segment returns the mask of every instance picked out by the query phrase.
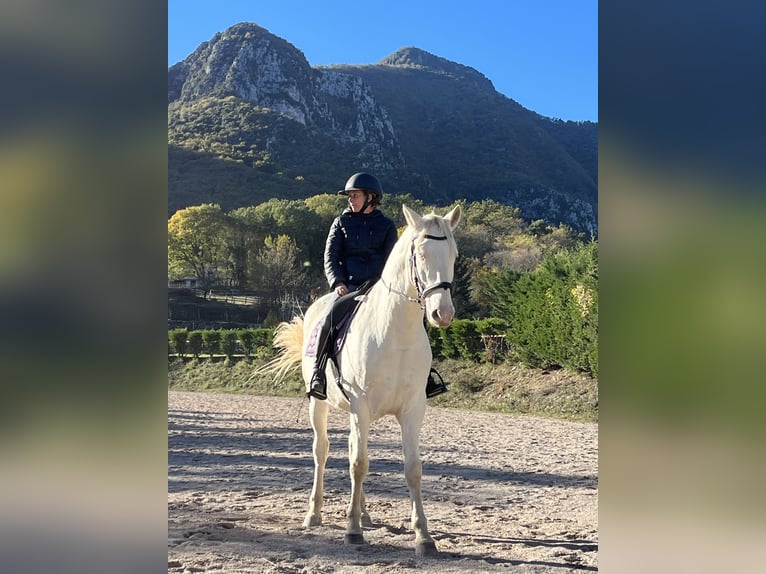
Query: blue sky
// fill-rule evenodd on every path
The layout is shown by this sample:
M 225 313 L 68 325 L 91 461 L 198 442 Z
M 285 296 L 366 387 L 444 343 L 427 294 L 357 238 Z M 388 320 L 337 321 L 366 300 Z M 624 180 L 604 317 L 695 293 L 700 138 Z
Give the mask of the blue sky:
M 475 68 L 493 82 L 496 90 L 537 113 L 566 120 L 598 120 L 598 17 L 598 0 L 477 0 L 470 2 L 451 0 L 392 0 L 380 2 L 335 0 L 224 0 L 217 2 L 194 0 L 168 0 L 168 66 L 185 58 L 203 41 L 239 22 L 254 22 L 287 41 L 303 52 L 310 65 L 353 64 L 373 64 L 402 47 L 413 46 L 449 60 Z

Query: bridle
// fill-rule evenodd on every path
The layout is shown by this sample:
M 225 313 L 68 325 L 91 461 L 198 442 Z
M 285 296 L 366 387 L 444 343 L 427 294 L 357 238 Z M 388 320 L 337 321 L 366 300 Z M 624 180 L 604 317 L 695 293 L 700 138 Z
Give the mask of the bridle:
M 405 293 L 394 289 L 382 281 L 387 289 L 391 292 L 404 296 L 408 301 L 416 303 L 424 310 L 425 308 L 425 298 L 434 292 L 440 289 L 450 290 L 452 286 L 452 282 L 443 281 L 438 283 L 427 285 L 420 279 L 417 269 L 417 258 L 415 252 L 415 240 L 413 239 L 410 250 L 411 270 L 411 282 L 415 287 L 417 294 L 417 299 Z M 426 234 L 423 239 L 440 240 L 448 240 L 447 236 L 437 236 Z
M 440 289 L 450 290 L 453 283 L 445 281 L 426 286 L 419 278 L 417 270 L 417 258 L 415 254 L 415 242 L 413 241 L 411 245 L 411 259 L 412 279 L 417 291 L 419 301 L 421 305 L 425 298 L 433 292 Z M 425 234 L 424 239 L 441 240 L 447 240 L 447 236 L 436 236 Z

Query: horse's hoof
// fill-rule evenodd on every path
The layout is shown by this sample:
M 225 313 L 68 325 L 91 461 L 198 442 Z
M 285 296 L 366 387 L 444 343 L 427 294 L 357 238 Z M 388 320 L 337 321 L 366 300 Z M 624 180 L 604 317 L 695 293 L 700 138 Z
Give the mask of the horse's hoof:
M 416 556 L 421 557 L 430 557 L 435 556 L 439 553 L 434 541 L 430 540 L 431 541 L 424 541 L 416 544 L 415 548 Z
M 322 520 L 321 516 L 310 515 L 305 518 L 303 523 L 303 527 L 313 527 L 322 525 Z
M 365 544 L 365 541 L 363 535 L 359 533 L 347 533 L 344 538 L 344 544 L 349 545 L 360 545 Z

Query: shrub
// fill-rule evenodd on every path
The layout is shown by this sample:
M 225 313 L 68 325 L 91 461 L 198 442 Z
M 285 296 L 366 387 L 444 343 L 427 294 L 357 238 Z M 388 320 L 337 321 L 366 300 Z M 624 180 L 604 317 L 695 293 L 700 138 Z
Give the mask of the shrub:
M 597 244 L 593 242 L 571 250 L 548 254 L 537 269 L 520 277 L 508 289 L 508 298 L 495 302 L 495 309 L 506 314 L 510 325 L 507 336 L 513 347 L 513 353 L 520 361 L 534 367 L 545 368 L 559 366 L 587 372 L 597 378 L 598 372 L 598 339 Z
M 428 336 L 430 344 L 433 357 L 438 357 L 442 355 L 442 332 L 443 330 L 428 323 L 426 323 L 426 329 Z
M 202 332 L 204 344 L 209 354 L 212 358 L 212 355 L 220 353 L 221 331 L 217 330 L 206 330 Z
M 198 359 L 203 347 L 202 331 L 193 331 L 189 333 L 188 342 L 189 340 L 189 349 L 193 356 Z
M 474 362 L 478 362 L 483 346 L 475 321 L 464 319 L 458 319 L 453 322 L 449 330 L 450 332 L 449 337 L 454 348 L 457 354 L 455 358 L 460 358 Z
M 252 329 L 246 329 L 242 330 L 238 330 L 236 334 L 244 351 L 246 357 L 250 357 L 252 353 L 255 341 L 255 335 Z
M 441 356 L 445 358 L 459 358 L 460 352 L 453 339 L 452 335 L 454 327 L 454 321 L 453 324 L 445 329 L 439 329 L 438 337 L 440 338 Z
M 223 352 L 226 356 L 226 360 L 230 362 L 232 355 L 237 351 L 237 343 L 238 339 L 235 331 L 228 330 L 222 333 L 222 348 Z
M 187 337 L 188 333 L 186 329 L 175 329 L 170 331 L 169 332 L 169 342 L 171 346 L 178 355 L 179 357 L 183 357 L 187 347 Z
M 273 338 L 274 328 L 260 328 L 254 330 L 254 348 L 265 348 L 273 352 Z

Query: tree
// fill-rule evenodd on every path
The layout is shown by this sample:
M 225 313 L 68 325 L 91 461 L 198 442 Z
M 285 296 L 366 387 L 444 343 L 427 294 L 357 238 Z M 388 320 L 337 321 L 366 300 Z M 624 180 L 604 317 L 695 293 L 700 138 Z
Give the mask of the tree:
M 474 318 L 482 314 L 483 310 L 480 305 L 472 296 L 472 289 L 471 278 L 475 271 L 477 264 L 476 259 L 465 257 L 461 254 L 456 260 L 454 268 L 454 277 L 452 289 L 452 298 L 456 311 L 456 315 L 461 318 Z
M 385 195 L 381 207 L 381 211 L 392 219 L 398 227 L 406 225 L 406 220 L 403 214 L 402 205 L 406 205 L 417 212 L 422 215 L 428 211 L 433 211 L 433 209 L 428 209 L 421 200 L 413 198 L 410 194 L 405 194 L 399 195 L 393 194 Z
M 185 276 L 192 275 L 202 282 L 203 288 L 207 289 L 219 277 L 219 270 L 226 268 L 226 245 L 225 241 L 227 221 L 218 204 L 204 204 L 185 208 L 175 212 L 168 222 L 168 278 L 181 278 Z
M 333 220 L 338 216 L 347 205 L 346 199 L 344 196 L 333 194 L 322 194 L 309 197 L 305 199 L 305 206 L 318 216 L 322 224 L 323 228 L 328 229 Z
M 234 210 L 231 215 L 244 224 L 249 241 L 247 249 L 251 262 L 248 274 L 252 279 L 257 273 L 257 257 L 262 248 L 267 237 L 284 235 L 291 238 L 302 257 L 301 266 L 321 275 L 325 239 L 332 219 L 326 219 L 330 214 L 320 215 L 309 206 L 306 201 L 298 200 L 272 199 L 256 206 Z M 324 213 L 329 210 L 318 200 L 313 200 L 312 206 L 321 206 Z M 341 210 L 336 210 L 334 218 Z
M 226 273 L 231 285 L 241 289 L 246 287 L 249 263 L 254 256 L 253 251 L 255 247 L 250 228 L 246 220 L 240 217 L 235 213 L 230 212 L 226 215 L 228 223 L 224 229 L 224 247 Z
M 276 237 L 267 236 L 264 242 L 264 246 L 256 258 L 255 275 L 252 282 L 259 288 L 270 293 L 272 300 L 276 303 L 283 294 L 292 292 L 304 283 L 306 278 L 299 255 L 300 253 L 293 239 L 286 235 L 280 235 Z

